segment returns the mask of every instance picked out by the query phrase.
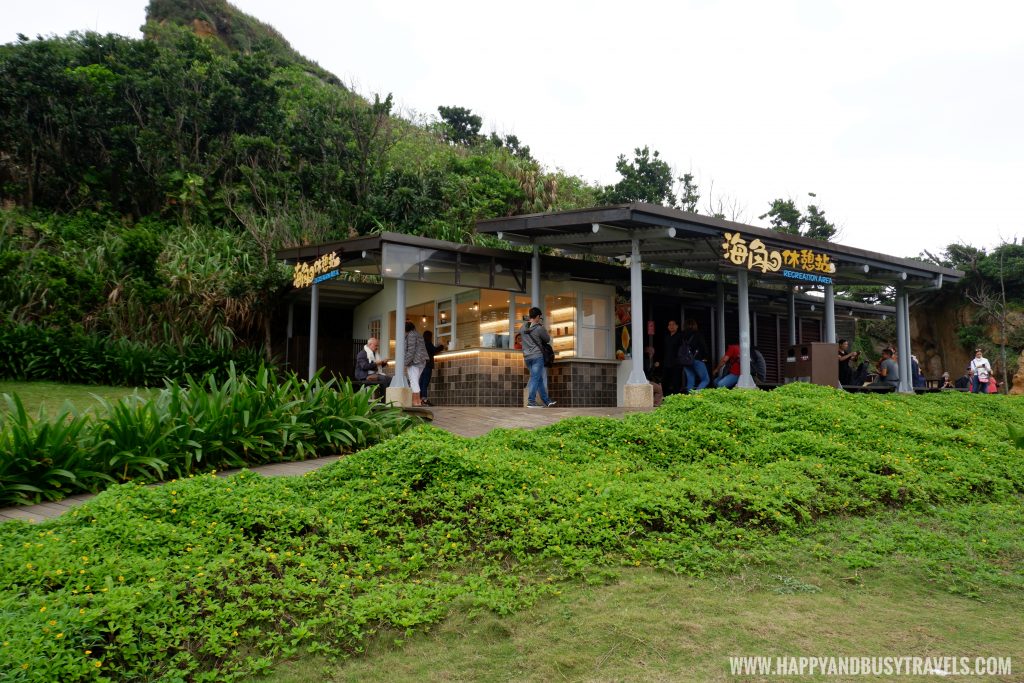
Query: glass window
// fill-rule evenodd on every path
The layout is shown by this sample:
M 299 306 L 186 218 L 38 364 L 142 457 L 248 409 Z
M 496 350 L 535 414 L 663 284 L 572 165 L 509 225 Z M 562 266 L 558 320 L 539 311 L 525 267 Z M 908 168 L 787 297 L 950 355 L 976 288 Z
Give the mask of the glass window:
M 509 296 L 507 292 L 495 290 L 481 290 L 480 295 L 480 335 L 479 344 L 481 348 L 509 348 Z
M 383 276 L 390 278 L 418 280 L 421 260 L 420 249 L 408 246 L 385 243 L 382 248 Z
M 480 327 L 480 290 L 471 290 L 457 295 L 455 304 L 456 310 L 456 340 L 457 350 L 475 348 L 479 347 Z
M 421 271 L 420 276 L 423 281 L 445 284 L 456 285 L 457 255 L 453 252 L 425 249 L 420 249 Z
M 524 323 L 528 320 L 528 312 L 532 305 L 530 297 L 522 295 L 514 296 L 513 303 L 513 307 L 514 326 L 513 339 L 511 347 L 516 350 L 521 350 L 521 340 L 519 331 Z
M 576 295 L 570 292 L 546 297 L 545 302 L 545 323 L 552 340 L 551 344 L 557 359 L 576 356 Z
M 449 299 L 437 302 L 435 321 L 435 328 L 434 337 L 436 343 L 440 343 L 449 344 L 452 340 L 453 323 L 452 310 L 452 300 Z
M 611 358 L 611 308 L 610 299 L 603 297 L 593 297 L 584 295 L 582 299 L 580 326 L 577 343 L 578 355 L 585 358 L 596 358 L 600 359 Z
M 467 254 L 462 254 L 461 257 L 459 271 L 459 284 L 466 286 L 474 286 L 482 288 L 487 288 L 491 287 L 491 258 Z
M 498 259 L 495 264 L 494 269 L 494 288 L 502 290 L 518 292 L 525 292 L 527 284 L 527 274 L 525 261 L 520 262 L 509 260 Z

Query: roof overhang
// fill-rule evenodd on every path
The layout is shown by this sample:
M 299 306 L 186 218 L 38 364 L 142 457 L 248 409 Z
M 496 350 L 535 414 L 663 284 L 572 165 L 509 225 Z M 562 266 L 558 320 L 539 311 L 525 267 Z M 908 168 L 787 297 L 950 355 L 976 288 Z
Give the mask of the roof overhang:
M 742 267 L 724 257 L 723 245 L 726 234 L 741 234 L 746 244 L 756 241 L 767 253 L 806 252 L 825 256 L 833 268 L 827 277 L 837 285 L 899 285 L 913 289 L 931 289 L 960 280 L 964 273 L 915 260 L 883 254 L 649 204 L 628 204 L 552 213 L 525 215 L 477 222 L 477 232 L 492 234 L 511 243 L 552 247 L 570 253 L 586 253 L 609 257 L 630 257 L 633 239 L 639 242 L 640 257 L 645 265 L 687 269 L 704 273 L 733 274 Z M 755 269 L 750 274 L 759 279 L 785 281 L 781 273 Z M 796 266 L 791 273 L 802 270 Z

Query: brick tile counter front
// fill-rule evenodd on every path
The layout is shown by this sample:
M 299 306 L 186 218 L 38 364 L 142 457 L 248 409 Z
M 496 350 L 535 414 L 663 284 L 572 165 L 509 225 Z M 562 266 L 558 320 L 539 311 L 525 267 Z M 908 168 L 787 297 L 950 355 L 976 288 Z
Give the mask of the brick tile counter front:
M 480 349 L 437 355 L 429 394 L 431 402 L 440 406 L 495 406 L 522 407 L 524 389 L 529 378 L 520 351 Z M 567 359 L 556 362 L 549 370 L 549 397 L 565 407 L 611 407 L 616 405 L 616 391 L 617 361 Z

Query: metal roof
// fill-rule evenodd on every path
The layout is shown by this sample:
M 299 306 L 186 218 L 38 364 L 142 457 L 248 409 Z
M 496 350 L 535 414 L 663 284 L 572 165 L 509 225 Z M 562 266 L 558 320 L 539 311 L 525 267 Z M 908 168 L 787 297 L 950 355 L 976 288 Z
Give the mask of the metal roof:
M 478 232 L 493 234 L 511 243 L 550 246 L 567 252 L 588 253 L 610 257 L 630 255 L 632 238 L 639 238 L 641 259 L 647 265 L 681 268 L 708 273 L 724 274 L 736 272 L 737 267 L 723 258 L 722 241 L 726 232 L 739 233 L 748 238 L 759 239 L 769 249 L 810 250 L 827 255 L 837 269 L 831 276 L 837 285 L 902 285 L 909 288 L 929 289 L 963 278 L 963 272 L 923 262 L 860 249 L 650 204 L 635 203 L 551 213 L 535 214 L 479 221 L 476 225 Z M 782 279 L 777 275 L 752 271 L 751 275 L 758 279 Z
M 284 249 L 277 252 L 278 258 L 288 263 L 312 260 L 332 252 L 337 252 L 345 270 L 363 275 L 380 275 L 383 244 L 388 243 L 503 259 L 522 259 L 527 266 L 531 255 L 525 252 L 494 249 L 444 241 L 398 233 L 383 233 L 375 236 Z M 599 282 L 627 290 L 630 284 L 630 269 L 619 264 L 547 255 L 541 255 L 541 269 L 545 280 L 567 280 Z M 716 281 L 655 271 L 645 271 L 643 275 L 644 291 L 650 294 L 666 294 L 686 301 L 706 303 L 715 299 Z M 357 305 L 383 289 L 380 284 L 353 282 L 350 278 L 324 281 L 320 286 L 320 300 L 324 303 L 348 308 Z M 749 295 L 761 311 L 774 310 L 784 312 L 786 305 L 786 290 L 752 286 Z M 890 306 L 868 304 L 854 301 L 836 300 L 836 310 L 854 316 L 873 316 L 892 315 L 895 309 Z M 822 298 L 798 293 L 796 300 L 800 310 L 823 306 Z M 296 301 L 310 301 L 309 288 L 294 290 L 292 294 Z M 733 300 L 736 293 L 727 288 L 727 299 Z

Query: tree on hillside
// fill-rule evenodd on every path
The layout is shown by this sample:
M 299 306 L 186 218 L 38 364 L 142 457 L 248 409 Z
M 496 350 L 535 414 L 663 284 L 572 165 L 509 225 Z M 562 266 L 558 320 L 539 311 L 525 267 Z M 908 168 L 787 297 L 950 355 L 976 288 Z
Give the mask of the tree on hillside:
M 682 184 L 680 200 L 682 210 L 692 213 L 698 213 L 698 203 L 701 197 L 698 186 L 696 184 L 695 179 L 692 173 L 686 173 L 679 179 Z
M 455 106 L 439 106 L 438 111 L 441 118 L 441 128 L 443 139 L 452 144 L 470 146 L 480 141 L 481 137 L 479 133 L 482 126 L 482 117 L 473 114 L 471 109 Z
M 502 137 L 493 132 L 490 134 L 489 141 L 497 148 L 505 148 L 514 157 L 526 160 L 533 161 L 529 145 L 522 145 L 518 137 L 512 134 L 509 134 Z
M 604 188 L 599 198 L 601 204 L 617 204 L 639 202 L 658 204 L 675 208 L 678 200 L 672 190 L 675 181 L 670 167 L 661 157 L 657 150 L 651 152 L 648 146 L 634 150 L 634 160 L 628 161 L 625 155 L 620 155 L 616 164 L 616 169 L 621 177 L 618 183 Z
M 759 216 L 762 221 L 768 217 L 771 229 L 779 232 L 826 241 L 830 240 L 838 233 L 834 224 L 826 219 L 824 211 L 816 204 L 812 203 L 807 205 L 806 214 L 802 213 L 793 199 L 784 199 L 778 198 L 771 203 L 769 211 Z M 812 198 L 817 198 L 815 193 L 809 191 L 808 196 Z

